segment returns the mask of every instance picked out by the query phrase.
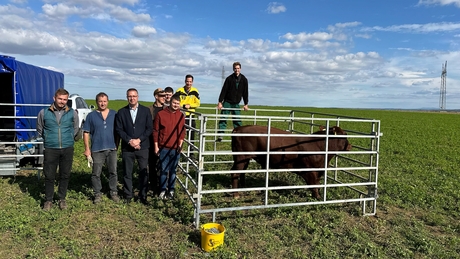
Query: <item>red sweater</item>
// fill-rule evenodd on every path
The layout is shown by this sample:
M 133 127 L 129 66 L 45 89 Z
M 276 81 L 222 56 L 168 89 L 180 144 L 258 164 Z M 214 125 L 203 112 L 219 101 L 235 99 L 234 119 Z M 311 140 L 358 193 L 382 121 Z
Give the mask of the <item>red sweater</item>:
M 179 110 L 172 112 L 169 107 L 162 110 L 157 113 L 154 121 L 153 138 L 154 142 L 158 142 L 159 149 L 165 148 L 172 149 L 177 149 L 178 147 L 179 140 L 184 140 L 185 136 L 185 117 L 181 111 Z

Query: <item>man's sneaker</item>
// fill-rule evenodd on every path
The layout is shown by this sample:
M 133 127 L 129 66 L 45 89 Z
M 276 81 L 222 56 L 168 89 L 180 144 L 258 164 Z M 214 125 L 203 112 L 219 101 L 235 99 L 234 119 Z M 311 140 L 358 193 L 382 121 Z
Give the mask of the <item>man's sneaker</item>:
M 216 140 L 216 142 L 221 142 L 223 139 L 220 135 Z
M 102 202 L 102 195 L 103 194 L 100 193 L 96 194 L 93 202 L 94 204 L 98 204 Z
M 51 210 L 52 206 L 52 202 L 50 201 L 46 201 L 44 204 L 43 209 L 44 211 L 48 211 Z
M 62 210 L 64 210 L 68 208 L 66 202 L 66 200 L 60 200 L 59 203 L 59 208 Z
M 173 198 L 174 200 L 174 193 L 175 195 L 174 190 L 171 190 L 168 194 L 167 198 L 172 200 Z
M 113 202 L 118 203 L 120 202 L 120 199 L 117 193 L 113 192 L 112 194 L 111 192 L 111 198 Z
M 158 197 L 160 198 L 158 199 L 165 200 L 166 196 L 166 191 L 161 191 Z

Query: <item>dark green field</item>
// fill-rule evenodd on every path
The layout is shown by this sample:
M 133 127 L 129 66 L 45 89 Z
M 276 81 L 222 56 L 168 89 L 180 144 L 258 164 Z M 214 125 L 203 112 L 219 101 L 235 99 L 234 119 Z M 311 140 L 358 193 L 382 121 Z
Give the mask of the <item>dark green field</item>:
M 103 203 L 97 206 L 93 205 L 90 175 L 83 152 L 83 142 L 77 142 L 73 167 L 73 173 L 68 192 L 68 210 L 60 211 L 56 206 L 49 212 L 42 211 L 44 184 L 43 178 L 37 180 L 36 172 L 21 172 L 15 177 L 3 177 L 0 181 L 0 258 L 460 258 L 460 158 L 460 138 L 458 132 L 459 115 L 454 113 L 341 109 L 301 108 L 304 110 L 369 118 L 381 120 L 382 135 L 380 146 L 379 182 L 379 196 L 376 216 L 364 217 L 360 214 L 360 207 L 356 203 L 271 209 L 233 212 L 218 216 L 218 221 L 226 227 L 225 244 L 212 253 L 203 252 L 200 247 L 200 233 L 192 225 L 193 207 L 181 190 L 177 199 L 166 203 L 153 199 L 151 205 L 147 207 L 139 203 L 129 204 L 115 204 L 105 196 Z M 126 101 L 111 101 L 109 107 L 116 109 L 124 105 Z M 288 107 L 254 107 L 250 108 L 291 109 Z

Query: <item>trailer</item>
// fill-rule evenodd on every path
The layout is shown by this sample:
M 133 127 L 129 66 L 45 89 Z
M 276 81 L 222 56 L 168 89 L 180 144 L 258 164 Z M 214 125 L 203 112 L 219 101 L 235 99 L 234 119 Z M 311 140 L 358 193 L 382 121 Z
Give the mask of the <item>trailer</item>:
M 63 73 L 58 72 L 17 61 L 14 57 L 0 55 L 0 88 L 2 92 L 0 98 L 0 176 L 11 175 L 15 175 L 18 170 L 20 165 L 26 165 L 33 169 L 42 169 L 39 167 L 43 162 L 43 140 L 36 131 L 36 119 L 39 111 L 53 102 L 53 98 L 55 91 L 59 88 L 64 88 L 64 77 Z

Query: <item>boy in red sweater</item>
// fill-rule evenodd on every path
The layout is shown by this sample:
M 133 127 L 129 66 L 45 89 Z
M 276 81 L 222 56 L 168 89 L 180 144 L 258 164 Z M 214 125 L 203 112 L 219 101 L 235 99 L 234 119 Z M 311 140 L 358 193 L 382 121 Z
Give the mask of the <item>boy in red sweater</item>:
M 157 113 L 154 122 L 153 137 L 155 154 L 159 156 L 160 172 L 160 187 L 161 191 L 159 197 L 161 199 L 170 198 L 170 199 L 174 198 L 174 188 L 176 177 L 176 168 L 179 161 L 182 146 L 185 136 L 185 116 L 180 110 L 180 100 L 179 96 L 175 95 L 171 97 L 171 105 Z

